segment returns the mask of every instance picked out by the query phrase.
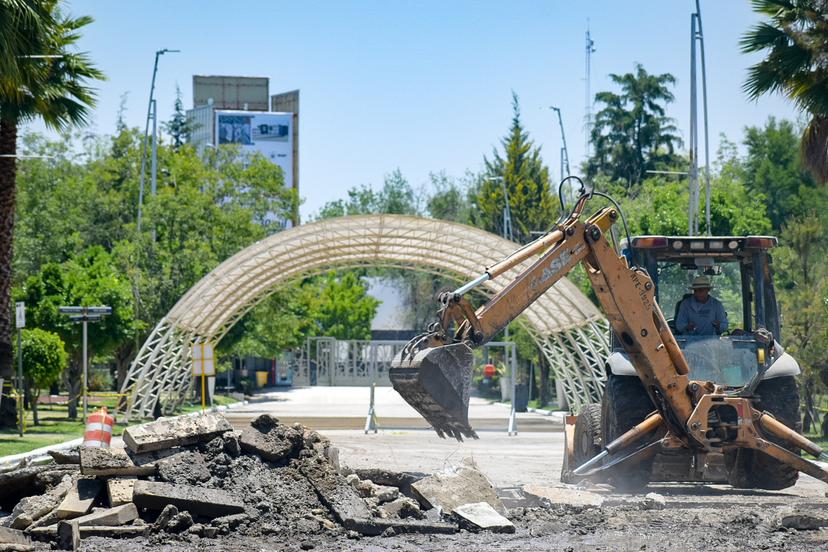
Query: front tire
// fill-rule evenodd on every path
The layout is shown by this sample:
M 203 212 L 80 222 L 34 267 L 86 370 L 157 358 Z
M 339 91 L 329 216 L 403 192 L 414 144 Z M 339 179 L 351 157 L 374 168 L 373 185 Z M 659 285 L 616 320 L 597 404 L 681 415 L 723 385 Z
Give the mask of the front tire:
M 635 376 L 621 376 L 609 374 L 606 384 L 602 404 L 602 418 L 603 442 L 605 446 L 641 422 L 656 409 L 639 378 Z M 613 468 L 608 482 L 620 490 L 636 490 L 646 487 L 649 482 L 654 458 L 642 461 L 635 465 L 620 465 Z

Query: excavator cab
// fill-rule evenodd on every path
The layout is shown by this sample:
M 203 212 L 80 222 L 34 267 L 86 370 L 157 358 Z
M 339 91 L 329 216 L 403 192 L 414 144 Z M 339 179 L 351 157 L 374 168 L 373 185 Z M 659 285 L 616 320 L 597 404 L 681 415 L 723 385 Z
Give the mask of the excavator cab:
M 771 249 L 777 245 L 777 238 L 765 236 L 670 237 L 664 236 L 640 236 L 622 244 L 622 253 L 633 263 L 646 269 L 654 283 L 657 302 L 664 307 L 668 323 L 691 368 L 692 378 L 710 381 L 729 387 L 743 387 L 756 377 L 758 367 L 769 363 L 757 361 L 768 337 L 775 341 L 775 360 L 781 360 L 785 353 L 781 347 L 780 320 L 772 274 Z M 723 305 L 727 319 L 720 331 L 702 333 L 677 325 L 682 302 L 692 300 L 691 282 L 698 276 L 705 276 L 712 286 L 710 295 Z M 759 376 L 759 381 L 781 376 L 793 376 L 799 374 L 799 367 L 791 357 L 785 356 L 783 362 L 774 362 Z M 610 357 L 609 368 L 613 374 L 636 376 L 635 370 L 621 359 Z M 623 355 L 623 347 L 613 335 L 613 354 Z

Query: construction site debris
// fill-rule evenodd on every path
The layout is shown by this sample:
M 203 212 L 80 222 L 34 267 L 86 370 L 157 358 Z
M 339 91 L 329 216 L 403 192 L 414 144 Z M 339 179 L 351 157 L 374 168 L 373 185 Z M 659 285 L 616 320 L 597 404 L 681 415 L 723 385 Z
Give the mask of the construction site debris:
M 24 497 L 15 505 L 10 515 L 4 518 L 0 524 L 15 529 L 25 529 L 55 510 L 72 487 L 74 483 L 74 477 L 66 474 L 59 484 L 43 494 Z
M 410 518 L 421 519 L 425 517 L 418 504 L 417 501 L 405 496 L 401 496 L 390 502 L 381 505 L 377 507 L 377 512 L 379 516 L 386 519 L 396 517 L 402 519 Z
M 479 471 L 471 459 L 464 459 L 459 466 L 450 468 L 422 479 L 411 485 L 413 493 L 423 506 L 429 509 L 438 507 L 447 513 L 452 513 L 456 507 L 466 504 L 480 502 L 488 502 L 499 514 L 505 514 L 505 509 L 493 486 L 483 473 Z
M 22 465 L 16 469 L 0 473 L 0 510 L 9 511 L 24 497 L 44 493 L 59 483 L 65 475 L 78 473 L 78 467 L 74 465 L 65 466 L 49 465 L 32 466 Z
M 124 525 L 133 521 L 139 517 L 137 507 L 132 502 L 124 505 L 103 509 L 99 509 L 88 514 L 72 520 L 80 526 L 117 526 Z
M 80 464 L 80 459 L 79 446 L 63 450 L 57 449 L 48 451 L 48 454 L 52 457 L 56 464 L 65 465 L 75 465 Z
M 642 506 L 644 509 L 659 510 L 666 508 L 666 501 L 665 497 L 657 493 L 652 492 L 646 494 L 643 501 Z
M 133 498 L 133 491 L 135 483 L 137 479 L 133 477 L 126 477 L 122 478 L 114 478 L 107 480 L 107 495 L 110 506 L 118 506 L 132 502 Z
M 604 498 L 599 494 L 569 486 L 565 487 L 561 486 L 548 486 L 532 484 L 526 484 L 521 488 L 525 493 L 543 499 L 550 506 L 585 506 L 600 507 L 604 502 Z
M 15 544 L 30 545 L 32 542 L 30 538 L 25 535 L 22 531 L 5 527 L 0 527 L 0 547 L 5 547 L 10 544 Z
M 89 512 L 93 504 L 99 495 L 102 488 L 102 482 L 96 479 L 80 478 L 75 481 L 58 507 L 57 512 L 57 519 L 69 519 L 79 517 Z
M 217 489 L 139 480 L 135 483 L 133 493 L 133 500 L 136 505 L 145 508 L 156 510 L 162 510 L 168 505 L 173 505 L 180 509 L 186 510 L 192 513 L 209 517 L 217 517 L 234 513 L 242 512 L 244 508 L 243 504 L 230 493 Z
M 79 527 L 77 523 L 72 521 L 60 521 L 57 526 L 57 539 L 58 547 L 62 550 L 68 550 L 75 551 L 79 549 L 81 539 Z
M 454 514 L 462 521 L 461 526 L 474 530 L 486 530 L 499 533 L 515 533 L 515 525 L 505 517 L 500 514 L 487 502 L 479 502 L 467 504 L 454 508 Z
M 153 422 L 125 429 L 123 435 L 124 442 L 133 453 L 142 453 L 167 449 L 178 446 L 184 446 L 210 440 L 233 429 L 227 419 L 219 413 L 209 413 L 196 416 L 182 416 L 171 418 L 161 418 Z
M 162 481 L 178 484 L 182 484 L 195 485 L 209 481 L 212 476 L 208 466 L 200 452 L 196 451 L 184 451 L 158 461 L 157 466 L 158 478 Z M 219 440 L 219 450 L 223 449 L 223 441 Z
M 430 474 L 415 472 L 397 472 L 388 470 L 381 468 L 362 468 L 353 470 L 341 470 L 344 475 L 355 474 L 362 480 L 370 480 L 376 484 L 394 487 L 398 488 L 401 493 L 405 495 L 411 495 L 410 485 Z
M 280 424 L 277 418 L 267 414 L 263 414 L 253 420 L 249 426 L 242 431 L 239 441 L 242 451 L 253 453 L 270 462 L 278 462 L 292 455 L 303 445 L 303 433 L 301 429 L 296 429 Z
M 778 528 L 784 529 L 807 530 L 816 530 L 824 527 L 828 527 L 828 515 L 822 513 L 818 511 L 798 509 L 799 508 L 789 508 L 783 510 L 777 514 L 774 525 Z
M 104 448 L 82 447 L 80 453 L 80 468 L 83 475 L 107 477 L 112 476 L 145 476 L 154 475 L 157 470 L 157 464 L 159 460 L 177 453 L 178 449 L 167 450 L 144 454 L 131 454 L 127 450 L 118 448 L 102 449 Z

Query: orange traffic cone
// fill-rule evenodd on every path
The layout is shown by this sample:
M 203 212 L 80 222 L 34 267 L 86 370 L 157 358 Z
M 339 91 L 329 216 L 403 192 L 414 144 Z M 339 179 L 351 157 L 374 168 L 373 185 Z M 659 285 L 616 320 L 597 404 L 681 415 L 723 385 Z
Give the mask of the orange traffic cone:
M 108 414 L 106 407 L 102 407 L 100 410 L 88 416 L 88 418 L 82 446 L 86 447 L 109 448 L 112 435 L 112 427 L 114 424 L 114 417 Z

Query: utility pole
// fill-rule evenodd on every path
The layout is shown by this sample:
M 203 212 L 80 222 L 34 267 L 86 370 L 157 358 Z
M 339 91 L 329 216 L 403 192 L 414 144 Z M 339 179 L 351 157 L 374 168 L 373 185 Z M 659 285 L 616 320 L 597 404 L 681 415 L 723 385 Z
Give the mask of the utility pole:
M 700 191 L 698 169 L 698 138 L 697 79 L 696 75 L 697 67 L 696 57 L 697 41 L 701 59 L 703 115 L 705 158 L 705 215 L 707 235 L 711 235 L 710 198 L 711 194 L 710 181 L 708 120 L 706 74 L 703 31 L 700 9 L 700 0 L 695 0 L 696 10 L 691 16 L 691 71 L 690 82 L 691 90 L 689 155 L 690 159 L 690 203 L 688 211 L 689 217 L 689 235 L 695 235 L 699 234 L 699 221 L 698 206 Z
M 591 38 L 588 19 L 586 35 L 585 52 L 585 138 L 584 157 L 586 161 L 591 155 L 591 140 L 592 118 L 591 76 L 591 54 L 595 52 L 594 42 Z
M 153 121 L 153 149 L 155 153 L 157 146 L 156 140 L 157 138 L 156 128 L 157 118 L 157 113 L 155 109 L 154 91 L 158 67 L 159 57 L 166 53 L 175 53 L 180 52 L 180 50 L 164 49 L 155 52 L 155 58 L 147 113 L 142 151 L 140 175 L 139 178 L 139 199 L 137 219 L 137 229 L 140 233 L 142 218 L 142 210 L 144 191 L 147 145 L 150 121 L 151 117 Z M 157 168 L 154 162 L 152 178 L 152 194 L 155 195 L 156 172 Z

